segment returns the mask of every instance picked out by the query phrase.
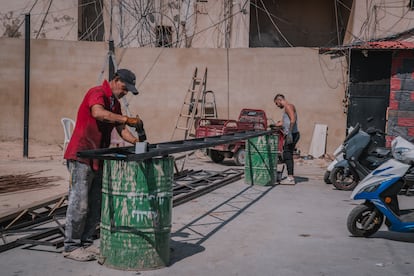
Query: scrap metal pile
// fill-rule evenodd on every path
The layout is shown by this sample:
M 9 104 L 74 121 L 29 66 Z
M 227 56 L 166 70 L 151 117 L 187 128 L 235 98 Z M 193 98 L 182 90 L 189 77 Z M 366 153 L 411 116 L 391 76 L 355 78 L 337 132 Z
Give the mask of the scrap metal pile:
M 57 248 L 63 246 L 64 228 L 64 222 L 67 205 L 67 194 L 65 193 L 28 206 L 0 218 L 0 252 L 1 252 L 24 245 L 31 247 L 36 245 L 51 246 Z M 227 169 L 223 171 L 205 171 L 207 170 L 188 171 L 184 174 L 174 176 L 173 191 L 173 206 L 177 206 L 216 189 L 241 179 L 244 172 L 240 169 Z

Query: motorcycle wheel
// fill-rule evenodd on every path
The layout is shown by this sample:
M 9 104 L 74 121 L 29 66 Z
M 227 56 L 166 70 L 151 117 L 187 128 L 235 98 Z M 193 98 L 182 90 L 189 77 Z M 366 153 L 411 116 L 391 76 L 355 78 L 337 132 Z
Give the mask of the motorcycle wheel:
M 224 160 L 225 156 L 219 152 L 215 150 L 210 150 L 210 154 L 209 155 L 212 161 L 216 163 L 220 163 Z
M 359 181 L 358 177 L 351 172 L 348 173 L 350 174 L 346 174 L 344 168 L 342 167 L 335 167 L 332 171 L 330 175 L 330 180 L 331 182 L 337 189 L 349 191 L 354 189 L 357 185 Z
M 330 171 L 326 171 L 324 175 L 324 182 L 327 184 L 332 184 L 331 180 L 330 179 L 331 172 Z
M 237 166 L 244 166 L 245 162 L 245 155 L 246 153 L 244 148 L 240 148 L 234 155 L 234 161 Z
M 358 237 L 368 237 L 372 235 L 378 231 L 381 226 L 383 222 L 384 217 L 382 213 L 380 213 L 374 205 L 361 204 L 357 206 L 352 210 L 347 219 L 347 227 L 349 231 L 353 236 Z

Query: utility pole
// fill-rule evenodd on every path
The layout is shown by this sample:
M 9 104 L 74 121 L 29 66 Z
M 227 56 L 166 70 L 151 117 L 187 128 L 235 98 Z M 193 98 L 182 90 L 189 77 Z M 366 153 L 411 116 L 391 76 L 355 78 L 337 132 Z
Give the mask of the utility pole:
M 25 14 L 25 81 L 24 104 L 24 138 L 23 157 L 28 158 L 28 148 L 29 126 L 29 112 L 30 78 L 30 38 L 31 34 L 30 29 L 30 13 Z
M 115 73 L 115 67 L 113 57 L 115 57 L 115 50 L 114 43 L 112 35 L 112 26 L 113 6 L 113 0 L 111 0 L 110 13 L 110 25 L 109 44 L 109 49 L 108 60 L 109 58 L 108 65 L 108 80 L 111 81 Z
M 109 45 L 108 64 L 108 80 L 111 81 L 115 73 L 115 67 L 114 63 L 115 51 L 114 42 L 112 38 L 112 36 L 109 41 Z
M 225 29 L 225 48 L 230 48 L 230 42 L 232 23 L 232 16 L 233 0 L 226 0 L 224 1 L 224 5 Z

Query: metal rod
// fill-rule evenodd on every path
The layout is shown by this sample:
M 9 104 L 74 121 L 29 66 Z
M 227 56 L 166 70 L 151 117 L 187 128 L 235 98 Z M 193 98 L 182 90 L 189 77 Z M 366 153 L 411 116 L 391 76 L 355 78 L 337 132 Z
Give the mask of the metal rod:
M 114 76 L 115 72 L 114 59 L 113 61 L 112 55 L 114 58 L 115 54 L 115 51 L 114 42 L 111 37 L 111 39 L 109 41 L 109 49 L 110 55 L 108 55 L 109 61 L 108 76 L 108 80 L 111 81 Z
M 153 157 L 166 156 L 171 154 L 183 152 L 225 144 L 228 144 L 237 141 L 244 140 L 260 136 L 267 135 L 274 133 L 273 129 L 268 131 L 247 131 L 230 133 L 223 135 L 213 136 L 193 139 L 168 142 L 148 145 L 148 151 L 144 153 L 135 154 L 135 149 L 133 146 L 129 147 L 125 147 L 102 149 L 83 151 L 77 153 L 78 156 L 84 158 L 89 158 L 103 160 L 115 160 L 136 161 L 140 161 L 153 158 Z
M 223 186 L 241 179 L 244 170 L 232 169 L 228 169 L 224 171 L 204 171 L 202 170 L 190 172 L 187 176 L 180 176 L 174 177 L 176 183 L 173 187 L 173 207 L 180 205 L 200 196 L 208 193 Z M 5 230 L 0 223 L 0 236 L 4 244 L 0 245 L 0 253 L 20 246 L 24 244 L 39 245 L 52 245 L 58 247 L 58 243 L 42 240 L 51 236 L 59 234 L 64 236 L 64 227 L 55 216 L 49 216 L 45 217 L 38 217 L 33 220 L 13 225 L 10 229 Z M 13 241 L 7 242 L 5 238 L 9 234 L 16 235 L 22 236 Z M 58 227 L 39 228 L 40 225 L 48 224 L 52 221 L 56 223 Z M 54 213 L 60 212 L 63 214 L 67 206 L 61 206 L 56 209 Z M 52 203 L 47 200 L 42 208 L 44 208 Z M 56 205 L 62 204 L 60 200 Z M 16 216 L 21 217 L 17 212 Z M 32 234 L 23 234 L 29 232 Z M 42 206 L 38 204 L 39 208 Z
M 28 157 L 28 147 L 29 125 L 29 105 L 30 83 L 30 38 L 31 34 L 30 29 L 30 13 L 25 14 L 25 81 L 24 104 L 24 136 L 23 141 L 24 139 L 23 152 L 23 157 Z
M 0 253 L 10 249 L 18 247 L 25 243 L 26 241 L 31 240 L 39 240 L 43 238 L 47 237 L 51 235 L 60 233 L 59 227 L 55 227 L 46 230 L 39 233 L 36 233 L 32 235 L 29 235 L 21 239 L 18 239 L 12 242 L 2 245 L 0 245 Z

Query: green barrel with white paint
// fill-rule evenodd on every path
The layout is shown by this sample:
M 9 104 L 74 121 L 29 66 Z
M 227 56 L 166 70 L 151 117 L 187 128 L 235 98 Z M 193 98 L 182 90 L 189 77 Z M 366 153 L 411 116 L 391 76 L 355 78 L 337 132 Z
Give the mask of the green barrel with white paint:
M 278 135 L 269 135 L 261 136 L 253 138 L 247 140 L 246 145 L 245 170 L 245 183 L 252 185 L 259 185 L 266 186 L 275 184 L 277 180 L 277 171 L 278 149 Z
M 101 235 L 101 255 L 103 264 L 109 267 L 124 270 L 143 270 L 154 269 L 167 266 L 170 258 L 170 238 L 172 215 L 173 157 L 155 158 L 139 162 L 112 160 L 105 161 L 103 174 L 101 223 L 100 227 Z

